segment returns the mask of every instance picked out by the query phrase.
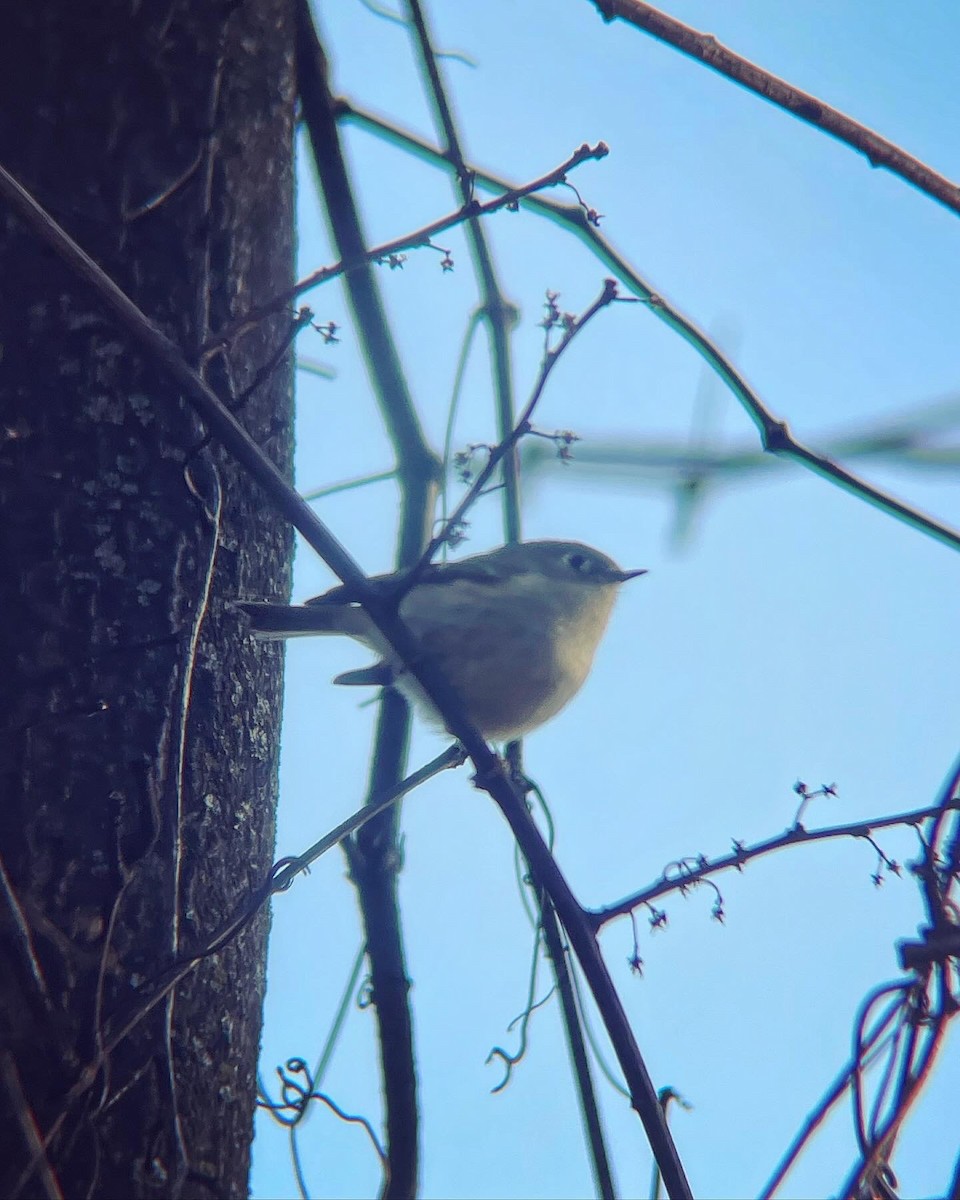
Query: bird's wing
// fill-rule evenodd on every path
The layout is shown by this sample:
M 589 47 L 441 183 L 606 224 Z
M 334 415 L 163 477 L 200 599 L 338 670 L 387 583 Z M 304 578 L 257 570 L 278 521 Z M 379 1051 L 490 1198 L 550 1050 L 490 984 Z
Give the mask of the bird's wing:
M 500 577 L 497 563 L 492 554 L 482 554 L 451 563 L 431 563 L 416 575 L 416 586 L 449 583 L 461 580 L 468 580 L 480 583 L 497 581 Z M 321 607 L 332 604 L 337 605 L 357 603 L 356 592 L 348 585 L 342 584 L 304 602 L 309 607 Z M 401 571 L 372 577 L 367 581 L 374 589 L 386 595 L 401 590 L 404 581 L 410 572 Z

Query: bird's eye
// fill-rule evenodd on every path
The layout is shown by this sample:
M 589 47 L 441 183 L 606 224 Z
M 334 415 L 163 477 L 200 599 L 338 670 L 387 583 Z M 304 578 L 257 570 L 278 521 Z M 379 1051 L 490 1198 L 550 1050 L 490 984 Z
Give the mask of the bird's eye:
M 593 564 L 589 556 L 578 552 L 571 552 L 566 557 L 566 562 L 574 571 L 580 574 L 588 574 L 592 569 Z

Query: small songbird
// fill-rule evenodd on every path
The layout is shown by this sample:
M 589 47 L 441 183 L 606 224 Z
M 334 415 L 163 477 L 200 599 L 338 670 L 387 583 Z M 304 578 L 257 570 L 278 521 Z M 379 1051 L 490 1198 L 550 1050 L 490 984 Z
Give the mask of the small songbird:
M 451 563 L 428 565 L 405 593 L 402 588 L 405 572 L 375 577 L 369 583 L 386 594 L 403 594 L 397 610 L 425 656 L 437 666 L 461 698 L 468 717 L 485 738 L 503 743 L 528 733 L 556 714 L 572 699 L 587 678 L 621 584 L 646 570 L 622 570 L 608 556 L 581 543 L 543 540 L 509 545 Z M 339 634 L 354 638 L 381 655 L 380 663 L 336 676 L 335 684 L 396 686 L 433 723 L 443 727 L 442 718 L 345 584 L 298 606 L 241 601 L 236 606 L 250 618 L 256 638 Z

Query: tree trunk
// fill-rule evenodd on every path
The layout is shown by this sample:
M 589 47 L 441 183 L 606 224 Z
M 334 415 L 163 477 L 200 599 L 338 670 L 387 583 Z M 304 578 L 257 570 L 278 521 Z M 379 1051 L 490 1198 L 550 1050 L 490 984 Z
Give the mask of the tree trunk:
M 226 604 L 236 594 L 285 596 L 292 538 L 242 473 L 214 446 L 174 386 L 137 352 L 96 300 L 0 203 L 0 730 L 0 1187 L 4 1196 L 238 1196 L 246 1194 L 264 975 L 266 918 L 261 916 L 221 953 L 202 961 L 168 1001 L 157 1005 L 101 1063 L 103 1045 L 150 977 L 203 940 L 268 870 L 272 856 L 280 658 L 251 652 Z M 240 398 L 262 370 L 267 376 L 238 409 L 243 422 L 285 470 L 291 458 L 289 355 L 279 355 L 291 321 L 282 314 L 210 357 L 201 348 L 229 319 L 287 287 L 292 277 L 292 15 L 289 0 L 258 0 L 258 4 L 47 0 L 7 7 L 0 39 L 0 160 L 228 398 Z

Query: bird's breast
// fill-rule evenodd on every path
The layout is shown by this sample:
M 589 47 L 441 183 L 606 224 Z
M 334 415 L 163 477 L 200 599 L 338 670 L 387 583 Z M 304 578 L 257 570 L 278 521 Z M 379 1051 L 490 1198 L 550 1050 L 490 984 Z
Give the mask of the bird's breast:
M 612 595 L 590 598 L 588 607 L 556 589 L 545 588 L 541 579 L 536 587 L 512 587 L 462 580 L 449 585 L 427 585 L 413 589 L 401 604 L 400 613 L 416 637 L 425 656 L 440 669 L 460 697 L 473 724 L 488 738 L 504 742 L 534 729 L 562 709 L 585 681 L 612 604 Z M 414 680 L 401 674 L 399 685 L 412 699 L 432 708 Z

